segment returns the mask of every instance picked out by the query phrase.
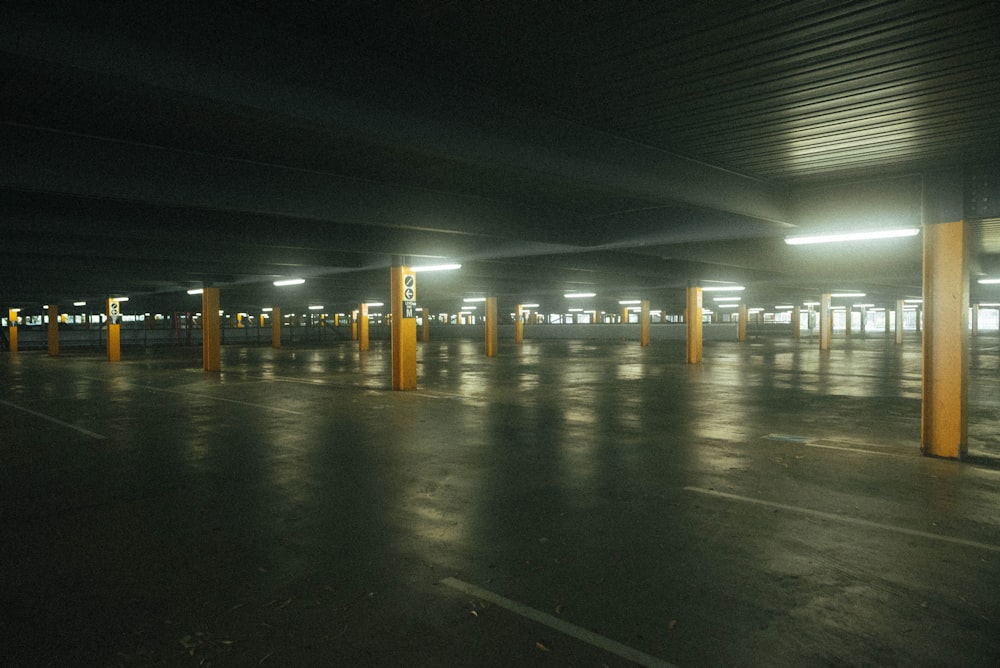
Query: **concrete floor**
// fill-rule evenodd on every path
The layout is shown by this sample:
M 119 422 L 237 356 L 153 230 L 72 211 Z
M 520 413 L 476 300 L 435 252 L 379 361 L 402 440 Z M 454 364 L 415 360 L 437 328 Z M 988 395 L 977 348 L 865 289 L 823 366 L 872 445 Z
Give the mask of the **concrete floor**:
M 487 360 L 478 341 L 419 344 L 419 391 L 389 391 L 389 346 L 377 342 L 362 356 L 350 342 L 317 349 L 224 348 L 222 374 L 201 372 L 201 349 L 124 349 L 122 364 L 108 364 L 96 351 L 0 355 L 0 602 L 0 661 L 11 666 L 623 666 L 640 664 L 685 666 L 998 666 L 1000 656 L 1000 339 L 974 339 L 970 388 L 970 463 L 935 460 L 919 456 L 920 350 L 874 338 L 852 340 L 821 356 L 815 342 L 784 339 L 706 344 L 703 365 L 686 366 L 682 343 L 528 342 Z

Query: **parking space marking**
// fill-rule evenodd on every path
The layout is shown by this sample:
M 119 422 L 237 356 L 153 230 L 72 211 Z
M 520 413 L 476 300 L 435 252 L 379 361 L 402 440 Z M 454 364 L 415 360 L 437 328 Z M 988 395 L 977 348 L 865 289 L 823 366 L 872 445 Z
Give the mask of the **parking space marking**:
M 32 415 L 61 426 L 67 428 L 71 429 L 98 440 L 105 440 L 105 436 L 63 421 L 53 417 L 15 404 L 4 400 L 0 400 L 0 404 Z

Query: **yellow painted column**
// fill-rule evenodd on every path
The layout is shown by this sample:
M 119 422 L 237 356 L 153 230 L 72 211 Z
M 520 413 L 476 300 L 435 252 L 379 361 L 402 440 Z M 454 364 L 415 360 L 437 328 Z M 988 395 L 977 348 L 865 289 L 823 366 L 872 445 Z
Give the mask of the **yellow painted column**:
M 968 428 L 968 344 L 969 268 L 968 230 L 965 221 L 923 225 L 923 306 L 925 318 L 923 339 L 921 449 L 925 455 L 948 458 L 962 458 L 967 452 Z
M 272 348 L 279 349 L 281 348 L 282 316 L 280 307 L 273 307 L 270 315 L 271 323 L 271 344 Z
M 487 297 L 485 307 L 485 352 L 487 357 L 495 357 L 498 347 L 498 306 L 496 297 Z
M 524 315 L 521 304 L 518 304 L 516 308 L 515 321 L 515 344 L 523 344 L 524 332 Z
M 621 324 L 627 324 L 629 320 L 629 311 L 627 307 L 623 307 L 621 314 Z
M 18 352 L 18 327 L 17 323 L 18 313 L 18 309 L 9 309 L 8 318 L 8 333 L 9 351 L 13 353 Z
M 686 294 L 686 339 L 687 363 L 692 364 L 700 363 L 702 359 L 703 334 L 702 319 L 703 295 L 701 287 L 692 287 L 688 286 Z
M 792 335 L 794 339 L 799 339 L 801 336 L 801 306 L 795 305 L 792 310 L 791 321 L 792 319 Z
M 48 309 L 48 325 L 47 329 L 48 339 L 48 356 L 59 356 L 59 333 L 58 326 L 60 321 L 58 311 L 58 306 L 49 304 Z
M 429 342 L 430 338 L 430 327 L 429 310 L 426 308 L 422 308 L 422 317 L 421 338 L 422 342 Z
M 650 327 L 651 323 L 650 318 L 650 303 L 648 299 L 643 299 L 640 303 L 640 346 L 644 347 L 649 345 L 650 341 Z
M 108 327 L 107 328 L 107 356 L 109 361 L 116 362 L 120 361 L 121 357 L 120 352 L 120 337 L 121 309 L 120 302 L 115 299 L 108 299 L 107 304 Z
M 748 305 L 741 303 L 738 308 L 738 319 L 737 338 L 738 342 L 745 342 L 747 338 L 747 333 L 749 312 Z
M 819 313 L 819 345 L 821 351 L 829 351 L 831 347 L 832 331 L 832 322 L 831 303 L 832 297 L 830 293 L 823 293 L 820 298 Z
M 219 313 L 220 309 L 220 297 L 219 288 L 213 287 L 205 287 L 202 294 L 202 308 L 203 320 L 202 327 L 203 349 L 203 370 L 208 371 L 221 371 L 221 326 Z
M 397 390 L 414 390 L 417 386 L 415 273 L 407 266 L 395 264 L 390 268 L 391 330 L 392 389 Z
M 369 334 L 368 307 L 366 303 L 361 303 L 358 309 L 357 336 L 359 351 L 364 352 L 369 349 Z

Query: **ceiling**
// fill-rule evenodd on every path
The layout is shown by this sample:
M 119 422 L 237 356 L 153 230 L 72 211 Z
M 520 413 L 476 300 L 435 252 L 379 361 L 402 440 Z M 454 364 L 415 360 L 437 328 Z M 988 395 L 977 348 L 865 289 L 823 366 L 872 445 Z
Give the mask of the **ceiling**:
M 682 3 L 392 2 L 200 3 L 181 12 L 168 3 L 137 3 L 126 10 L 86 2 L 5 6 L 0 24 L 0 187 L 0 306 L 37 307 L 128 294 L 135 309 L 182 310 L 199 307 L 187 288 L 219 285 L 224 308 L 253 311 L 263 306 L 349 308 L 361 301 L 386 300 L 393 256 L 413 265 L 457 261 L 461 271 L 419 275 L 419 301 L 435 309 L 457 309 L 463 296 L 497 295 L 505 307 L 529 301 L 560 311 L 566 291 L 596 292 L 595 307 L 613 310 L 619 299 L 646 297 L 658 308 L 682 310 L 685 285 L 731 282 L 747 285 L 747 300 L 764 307 L 816 297 L 822 291 L 853 288 L 885 303 L 920 293 L 920 237 L 844 247 L 788 247 L 782 237 L 795 231 L 921 224 L 926 180 L 946 172 L 973 228 L 973 270 L 1000 273 L 1000 169 L 1000 50 L 993 2 L 855 1 L 722 1 Z M 305 285 L 275 289 L 274 279 L 303 276 Z M 992 298 L 976 284 L 973 298 Z

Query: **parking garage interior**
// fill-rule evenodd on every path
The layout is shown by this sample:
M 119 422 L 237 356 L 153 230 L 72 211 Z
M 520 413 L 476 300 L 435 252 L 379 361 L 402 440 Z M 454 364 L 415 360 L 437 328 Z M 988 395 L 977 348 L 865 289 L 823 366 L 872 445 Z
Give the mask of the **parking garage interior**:
M 11 665 L 178 666 L 663 666 L 998 665 L 1000 654 L 1000 209 L 998 45 L 991 3 L 801 2 L 641 4 L 203 3 L 184 13 L 170 6 L 14 5 L 0 9 L 0 331 L 0 638 Z

